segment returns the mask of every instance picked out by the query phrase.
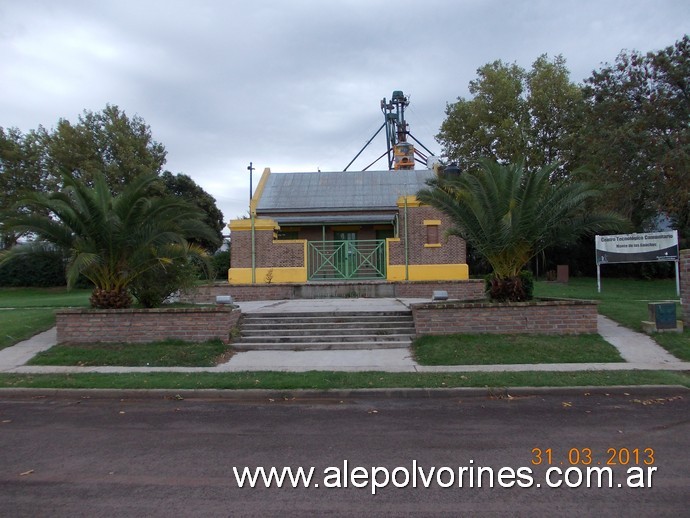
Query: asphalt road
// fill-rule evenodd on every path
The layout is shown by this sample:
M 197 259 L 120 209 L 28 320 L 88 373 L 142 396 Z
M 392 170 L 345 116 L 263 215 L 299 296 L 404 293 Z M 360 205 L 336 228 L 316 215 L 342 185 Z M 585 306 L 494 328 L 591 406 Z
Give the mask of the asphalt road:
M 0 516 L 428 516 L 594 516 L 687 516 L 690 505 L 690 396 L 670 389 L 664 393 L 542 395 L 507 398 L 457 397 L 437 399 L 416 398 L 284 399 L 243 401 L 163 398 L 135 399 L 68 397 L 5 397 L 0 400 Z M 315 467 L 309 488 L 239 487 L 233 471 L 260 467 Z M 585 488 L 587 467 L 611 468 L 613 488 Z M 378 468 L 374 480 L 384 485 L 386 472 L 399 486 L 372 488 L 372 467 Z M 631 482 L 653 487 L 627 487 L 627 469 L 634 468 Z M 477 468 L 493 468 L 482 472 L 482 487 L 478 487 Z M 547 487 L 546 468 L 553 468 L 548 481 L 561 487 Z

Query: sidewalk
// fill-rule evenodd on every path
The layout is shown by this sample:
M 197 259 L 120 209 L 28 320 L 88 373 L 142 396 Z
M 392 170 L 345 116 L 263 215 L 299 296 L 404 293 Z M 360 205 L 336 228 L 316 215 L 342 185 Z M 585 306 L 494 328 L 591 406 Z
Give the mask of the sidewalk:
M 336 371 L 439 372 L 491 372 L 554 371 L 559 372 L 617 370 L 661 370 L 690 371 L 690 363 L 677 359 L 646 335 L 625 328 L 605 317 L 600 315 L 598 319 L 598 330 L 602 337 L 618 349 L 625 362 L 615 363 L 521 364 L 441 366 L 421 366 L 414 361 L 409 348 L 387 349 L 324 351 L 249 351 L 235 353 L 228 362 L 212 367 L 121 367 L 25 366 L 26 362 L 36 354 L 49 348 L 57 342 L 55 328 L 39 334 L 30 339 L 0 351 L 0 373 L 111 373 L 134 372 L 223 372 L 268 371 L 302 372 L 315 370 Z M 406 308 L 417 299 L 302 299 L 287 301 L 260 301 L 239 303 L 245 313 L 280 312 L 399 310 Z

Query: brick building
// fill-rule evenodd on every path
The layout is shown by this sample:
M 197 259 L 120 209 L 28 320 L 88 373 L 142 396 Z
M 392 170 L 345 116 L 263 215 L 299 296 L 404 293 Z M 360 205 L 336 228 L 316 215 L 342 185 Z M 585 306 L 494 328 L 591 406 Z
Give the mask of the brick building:
M 356 172 L 273 173 L 265 168 L 251 204 L 251 218 L 231 221 L 232 259 L 228 277 L 230 284 L 302 283 L 324 281 L 355 281 L 370 280 L 405 281 L 455 281 L 468 279 L 465 242 L 458 237 L 445 235 L 450 227 L 449 218 L 433 207 L 421 205 L 415 195 L 435 173 L 430 170 L 364 171 Z

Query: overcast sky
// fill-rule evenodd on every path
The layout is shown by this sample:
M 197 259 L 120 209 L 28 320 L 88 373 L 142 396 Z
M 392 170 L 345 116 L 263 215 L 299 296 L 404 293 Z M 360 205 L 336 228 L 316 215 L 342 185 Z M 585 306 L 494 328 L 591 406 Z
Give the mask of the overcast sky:
M 540 54 L 565 56 L 573 82 L 580 83 L 604 63 L 611 63 L 622 49 L 646 51 L 662 49 L 680 39 L 690 29 L 690 1 L 686 0 L 427 0 L 421 1 L 337 0 L 254 0 L 250 1 L 172 0 L 0 0 L 0 126 L 28 131 L 41 125 L 52 129 L 61 117 L 76 122 L 82 110 L 101 111 L 107 103 L 118 105 L 130 116 L 139 115 L 150 125 L 154 138 L 168 149 L 166 170 L 189 175 L 216 199 L 227 220 L 247 212 L 249 186 L 248 163 L 255 164 L 254 187 L 264 166 L 276 171 L 341 171 L 383 122 L 379 101 L 401 89 L 412 98 L 406 115 L 413 135 L 437 154 L 441 150 L 434 138 L 444 117 L 445 104 L 468 94 L 468 84 L 480 66 L 498 59 L 528 68 Z M 362 169 L 386 149 L 382 133 L 351 169 Z M 385 158 L 375 168 L 385 170 Z

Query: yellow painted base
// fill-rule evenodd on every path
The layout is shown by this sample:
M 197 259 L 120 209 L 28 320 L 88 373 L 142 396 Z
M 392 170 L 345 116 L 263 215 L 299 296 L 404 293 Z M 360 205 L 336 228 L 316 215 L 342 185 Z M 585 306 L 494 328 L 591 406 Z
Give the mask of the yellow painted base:
M 387 280 L 392 281 L 402 281 L 407 280 L 412 281 L 442 281 L 465 280 L 469 280 L 469 270 L 467 264 L 434 264 L 430 265 L 408 265 L 408 278 L 406 279 L 406 270 L 405 265 L 388 265 L 387 270 Z
M 282 268 L 256 268 L 255 273 L 255 284 L 282 283 L 307 283 L 307 269 L 303 267 L 284 267 Z M 228 280 L 231 285 L 244 284 L 252 284 L 252 268 L 230 268 L 228 271 Z

